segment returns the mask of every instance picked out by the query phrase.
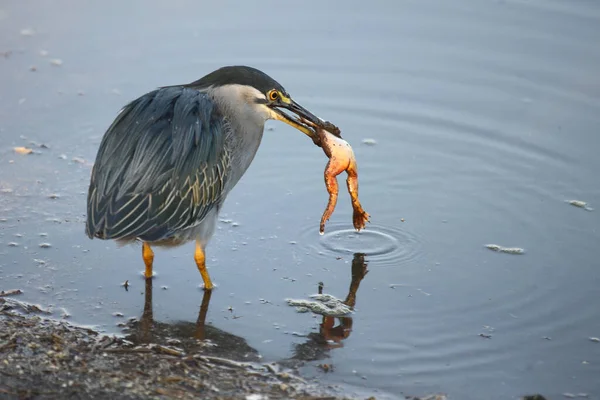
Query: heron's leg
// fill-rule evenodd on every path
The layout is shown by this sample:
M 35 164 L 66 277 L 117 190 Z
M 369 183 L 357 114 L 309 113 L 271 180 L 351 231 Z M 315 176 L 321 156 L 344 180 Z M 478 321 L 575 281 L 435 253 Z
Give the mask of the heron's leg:
M 204 286 L 205 290 L 213 290 L 213 284 L 206 268 L 205 261 L 205 254 L 204 249 L 200 242 L 196 240 L 196 245 L 195 256 L 194 256 L 196 264 L 204 282 Z
M 152 269 L 153 265 L 154 254 L 151 248 L 148 244 L 144 242 L 142 246 L 142 253 L 145 264 L 145 278 L 151 278 L 153 273 Z

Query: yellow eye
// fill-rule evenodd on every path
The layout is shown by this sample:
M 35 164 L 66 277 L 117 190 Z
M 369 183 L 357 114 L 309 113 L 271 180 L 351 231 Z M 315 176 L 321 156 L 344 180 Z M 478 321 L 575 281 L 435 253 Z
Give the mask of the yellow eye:
M 270 100 L 270 101 L 274 101 L 278 99 L 279 95 L 277 91 L 275 90 L 271 90 L 268 95 Z

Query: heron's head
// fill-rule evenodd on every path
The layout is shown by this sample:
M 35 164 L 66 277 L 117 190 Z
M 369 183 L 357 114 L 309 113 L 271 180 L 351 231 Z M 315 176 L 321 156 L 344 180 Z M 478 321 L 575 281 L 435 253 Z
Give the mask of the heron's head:
M 250 106 L 265 119 L 272 119 L 281 121 L 297 129 L 313 139 L 314 144 L 319 144 L 320 141 L 315 129 L 322 128 L 340 137 L 340 131 L 336 126 L 329 122 L 321 119 L 292 99 L 290 95 L 282 85 L 260 70 L 246 66 L 227 66 L 216 70 L 197 81 L 187 86 L 198 88 L 221 88 L 222 93 L 228 92 L 227 96 L 233 96 Z

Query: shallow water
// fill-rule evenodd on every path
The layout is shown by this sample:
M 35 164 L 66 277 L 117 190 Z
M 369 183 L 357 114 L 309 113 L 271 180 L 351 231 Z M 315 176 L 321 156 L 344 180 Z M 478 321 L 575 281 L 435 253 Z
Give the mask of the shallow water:
M 227 200 L 218 231 L 208 249 L 209 270 L 218 287 L 211 297 L 205 322 L 221 331 L 241 338 L 265 360 L 308 361 L 301 371 L 328 383 L 378 391 L 394 398 L 440 391 L 461 399 L 508 399 L 536 391 L 555 399 L 565 392 L 600 396 L 600 346 L 587 338 L 600 336 L 598 245 L 600 213 L 572 206 L 566 201 L 577 199 L 600 208 L 600 138 L 600 5 L 591 1 L 388 2 L 375 5 L 362 2 L 328 2 L 296 8 L 280 2 L 205 4 L 184 0 L 160 4 L 107 1 L 90 4 L 53 1 L 37 2 L 35 8 L 16 2 L 0 5 L 0 178 L 0 289 L 24 289 L 22 300 L 34 302 L 78 322 L 116 333 L 124 319 L 143 315 L 145 291 L 140 246 L 118 248 L 113 242 L 91 241 L 84 234 L 85 198 L 91 165 L 105 129 L 124 103 L 158 86 L 189 82 L 224 64 L 247 64 L 261 68 L 283 84 L 299 103 L 337 124 L 354 148 L 360 168 L 360 198 L 372 221 L 360 235 L 352 231 L 350 202 L 344 193 L 322 237 L 317 228 L 327 197 L 321 175 L 327 158 L 301 134 L 280 123 L 270 122 L 255 162 Z M 153 319 L 169 324 L 195 323 L 203 298 L 191 244 L 175 250 L 156 250 Z M 284 299 L 309 297 L 323 281 L 325 292 L 345 299 L 351 286 L 353 261 L 357 270 L 368 268 L 356 292 L 356 308 L 350 319 L 333 321 L 352 330 L 331 329 L 329 319 L 322 328 L 333 336 L 348 336 L 329 348 L 318 333 L 323 317 L 295 311 Z M 487 249 L 488 244 L 525 249 L 523 254 L 507 254 Z M 39 154 L 15 155 L 14 146 L 32 146 Z M 335 370 L 324 373 L 317 364 L 332 364 Z M 375 145 L 361 144 L 364 138 L 375 138 Z

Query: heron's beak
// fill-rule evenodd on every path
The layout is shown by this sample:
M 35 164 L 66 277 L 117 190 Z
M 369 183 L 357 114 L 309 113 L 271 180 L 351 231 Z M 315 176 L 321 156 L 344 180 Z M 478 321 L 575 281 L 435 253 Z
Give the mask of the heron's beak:
M 273 118 L 283 122 L 301 131 L 311 138 L 315 144 L 320 145 L 320 140 L 318 135 L 316 132 L 316 128 L 322 128 L 340 137 L 339 128 L 338 128 L 330 122 L 322 120 L 293 100 L 287 98 L 282 100 L 271 109 L 274 111 Z M 282 108 L 295 114 L 299 118 L 294 118 L 281 110 Z

